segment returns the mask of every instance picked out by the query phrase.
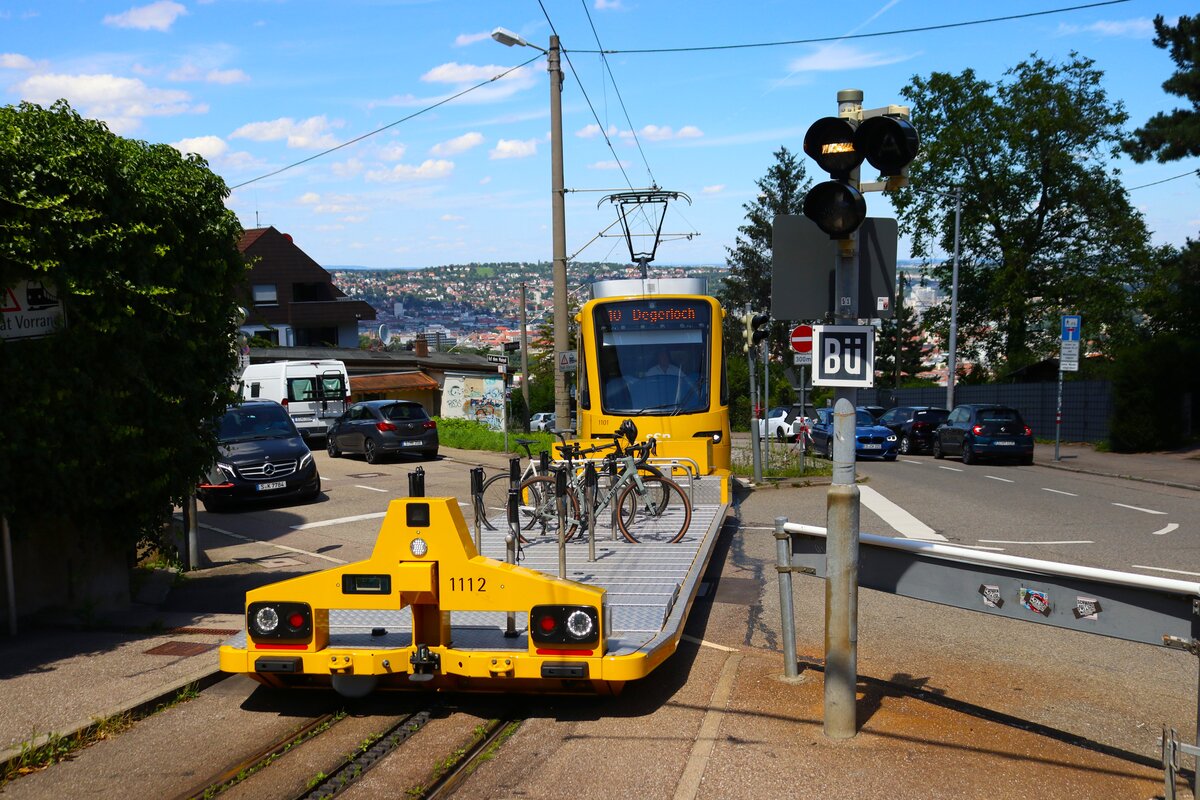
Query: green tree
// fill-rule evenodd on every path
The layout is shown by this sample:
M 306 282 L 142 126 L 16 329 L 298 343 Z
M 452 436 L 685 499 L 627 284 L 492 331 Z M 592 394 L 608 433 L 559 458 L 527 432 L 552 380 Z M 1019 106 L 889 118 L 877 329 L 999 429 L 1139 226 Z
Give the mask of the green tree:
M 951 263 L 931 263 L 935 248 L 952 251 L 954 199 L 949 187 L 962 188 L 959 330 L 962 353 L 979 350 L 991 363 L 1013 369 L 1054 354 L 1061 313 L 1082 312 L 1091 344 L 1102 352 L 1134 329 L 1130 287 L 1140 285 L 1152 259 L 1146 227 L 1109 163 L 1119 152 L 1126 115 L 1122 103 L 1109 101 L 1092 61 L 1074 53 L 1062 65 L 1034 56 L 1006 72 L 1003 80 L 994 84 L 978 78 L 973 70 L 916 77 L 901 93 L 912 103 L 912 118 L 922 135 L 921 151 L 910 169 L 912 188 L 897 193 L 894 200 L 903 231 L 912 237 L 914 256 L 926 259 L 926 271 L 949 288 Z M 930 310 L 927 324 L 946 332 L 947 307 Z
M 903 272 L 899 272 L 897 278 L 897 295 L 895 299 L 893 318 L 883 320 L 877 339 L 876 358 L 877 386 L 898 385 L 906 384 L 905 377 L 910 381 L 922 370 L 921 355 L 922 341 L 915 312 L 903 299 L 906 293 L 907 279 Z M 896 369 L 897 350 L 899 353 L 899 374 Z
M 61 100 L 48 109 L 28 103 L 0 108 L 0 288 L 31 280 L 54 286 L 66 324 L 44 339 L 0 340 L 0 374 L 4 374 L 4 414 L 0 416 L 0 513 L 10 516 L 19 534 L 58 525 L 129 547 L 141 536 L 158 530 L 176 504 L 188 494 L 216 454 L 213 421 L 233 396 L 231 385 L 237 364 L 236 288 L 244 282 L 245 264 L 236 247 L 242 228 L 224 203 L 229 190 L 198 156 L 183 157 L 174 148 L 117 137 L 100 122 L 82 118 Z
M 1157 15 L 1154 20 L 1156 35 L 1153 42 L 1156 47 L 1167 50 L 1178 69 L 1161 85 L 1167 93 L 1190 101 L 1191 108 L 1174 109 L 1169 113 L 1159 112 L 1133 133 L 1133 137 L 1123 144 L 1126 150 L 1139 164 L 1154 158 L 1163 163 L 1200 155 L 1200 17 L 1179 16 L 1176 26 L 1167 26 L 1162 15 Z
M 775 160 L 764 177 L 755 182 L 759 193 L 754 200 L 743 205 L 746 212 L 746 222 L 739 227 L 735 247 L 727 248 L 729 273 L 718 295 L 727 313 L 725 328 L 726 351 L 731 354 L 742 352 L 743 340 L 739 318 L 748 302 L 755 311 L 770 312 L 773 220 L 779 214 L 802 214 L 804 198 L 813 181 L 806 176 L 805 165 L 785 147 L 780 147 L 773 155 Z M 780 359 L 786 347 L 786 320 L 772 324 L 771 347 Z

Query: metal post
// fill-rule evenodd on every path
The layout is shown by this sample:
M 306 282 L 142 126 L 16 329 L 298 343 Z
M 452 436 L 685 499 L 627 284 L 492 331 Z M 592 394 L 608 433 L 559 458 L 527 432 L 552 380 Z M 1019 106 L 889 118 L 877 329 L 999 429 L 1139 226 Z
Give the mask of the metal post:
M 522 393 L 524 403 L 523 428 L 526 433 L 530 432 L 529 384 L 528 347 L 527 316 L 527 284 L 522 281 L 521 286 L 520 318 Z
M 8 612 L 8 626 L 10 636 L 16 637 L 18 631 L 16 605 L 15 576 L 11 542 L 11 536 L 7 516 L 0 516 L 0 531 L 2 531 L 2 540 Z
M 775 517 L 774 533 L 777 543 L 777 567 L 779 587 L 785 673 L 785 677 L 794 678 L 798 676 L 798 670 L 791 570 L 790 535 L 784 529 L 788 517 Z
M 505 371 L 502 375 L 502 421 L 504 436 L 504 451 L 509 453 L 509 426 L 508 422 L 509 414 L 509 388 L 507 368 L 505 364 Z
M 193 491 L 188 494 L 186 511 L 187 527 L 186 535 L 187 541 L 187 569 L 191 571 L 199 568 L 200 564 L 198 537 L 198 514 L 196 493 Z
M 423 467 L 417 467 L 415 471 L 408 474 L 408 489 L 410 498 L 425 497 L 425 488 L 424 481 L 425 473 Z
M 516 549 L 518 540 L 519 522 L 519 490 L 515 488 L 509 488 L 507 503 L 507 517 L 509 525 L 509 531 L 506 537 L 506 563 L 511 564 L 516 564 Z M 506 629 L 504 634 L 505 638 L 514 638 L 518 636 L 515 623 L 515 612 L 508 611 L 506 617 Z
M 1055 443 L 1054 462 L 1060 462 L 1060 439 L 1062 412 L 1063 382 L 1063 371 L 1061 368 L 1061 352 L 1060 355 L 1060 367 L 1058 371 L 1057 396 L 1055 428 Z
M 754 360 L 754 347 L 748 347 L 747 352 L 749 377 L 750 381 L 750 426 L 753 474 L 755 484 L 762 483 L 763 477 L 759 439 L 757 408 L 757 401 Z M 749 303 L 746 307 L 746 314 L 751 314 Z
M 586 508 L 587 530 L 589 552 L 588 559 L 590 563 L 596 561 L 595 548 L 595 497 L 598 480 L 598 476 L 594 464 L 589 460 L 585 465 L 584 480 L 584 500 Z
M 475 543 L 477 554 L 482 554 L 482 531 L 483 499 L 482 495 L 484 479 L 484 470 L 480 465 L 470 469 L 470 483 L 473 509 L 474 513 L 474 525 Z
M 807 415 L 806 410 L 807 406 L 806 367 L 802 365 L 800 367 L 800 397 L 801 415 L 802 419 L 806 419 Z M 801 476 L 804 472 L 806 467 L 806 453 L 807 445 L 805 431 L 807 426 L 802 423 L 799 439 L 800 449 L 800 466 Z
M 567 516 L 566 512 L 567 478 L 566 468 L 562 467 L 555 472 L 555 490 L 558 525 L 558 541 L 559 579 L 565 579 L 566 571 L 566 532 Z
M 962 187 L 955 187 L 955 196 L 954 251 L 953 256 L 951 298 L 951 310 L 949 335 L 948 371 L 946 408 L 952 410 L 954 406 L 954 399 L 956 372 L 958 285 L 960 242 L 960 223 L 962 200 Z
M 846 398 L 840 398 L 834 406 L 834 454 L 832 482 L 827 497 L 827 577 L 825 589 L 825 647 L 824 732 L 827 737 L 838 739 L 853 738 L 856 734 L 857 621 L 858 585 L 859 491 L 855 483 L 855 408 Z
M 771 402 L 769 388 L 769 344 L 764 340 L 763 347 L 763 399 L 762 403 L 766 416 L 764 417 L 769 423 Z M 763 461 L 765 470 L 770 468 L 771 439 L 770 430 L 765 430 L 766 435 L 762 438 L 766 441 L 763 445 L 764 451 Z
M 563 166 L 562 115 L 561 101 L 563 74 L 561 69 L 559 39 L 557 35 L 552 35 L 549 40 L 548 69 L 550 79 L 551 127 L 553 254 L 553 319 L 555 358 L 554 382 L 556 419 L 560 428 L 569 427 L 570 414 L 565 373 L 557 369 L 559 354 L 568 350 L 568 308 L 565 219 L 565 190 Z

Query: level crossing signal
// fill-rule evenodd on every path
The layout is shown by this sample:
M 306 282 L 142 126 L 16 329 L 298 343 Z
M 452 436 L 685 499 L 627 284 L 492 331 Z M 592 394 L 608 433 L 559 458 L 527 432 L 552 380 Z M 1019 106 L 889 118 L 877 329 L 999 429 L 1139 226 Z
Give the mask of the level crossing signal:
M 763 327 L 770 321 L 770 314 L 764 313 L 746 312 L 741 318 L 744 325 L 743 333 L 745 342 L 743 348 L 744 352 L 748 352 L 769 336 L 769 329 Z
M 915 128 L 902 114 L 885 114 L 860 121 L 849 117 L 824 117 L 813 123 L 805 135 L 803 149 L 833 179 L 816 185 L 806 195 L 803 208 L 804 214 L 832 239 L 845 239 L 860 227 L 866 217 L 866 204 L 854 173 L 864 160 L 879 170 L 882 178 L 901 176 L 919 150 L 919 137 Z

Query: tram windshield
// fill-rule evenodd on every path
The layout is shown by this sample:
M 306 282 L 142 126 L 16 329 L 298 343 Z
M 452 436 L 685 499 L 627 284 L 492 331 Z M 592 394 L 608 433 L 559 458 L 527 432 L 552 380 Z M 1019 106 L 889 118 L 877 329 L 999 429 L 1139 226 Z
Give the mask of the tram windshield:
M 648 298 L 599 304 L 593 311 L 601 405 L 604 413 L 612 415 L 670 415 L 708 411 L 710 402 L 711 307 L 704 301 Z

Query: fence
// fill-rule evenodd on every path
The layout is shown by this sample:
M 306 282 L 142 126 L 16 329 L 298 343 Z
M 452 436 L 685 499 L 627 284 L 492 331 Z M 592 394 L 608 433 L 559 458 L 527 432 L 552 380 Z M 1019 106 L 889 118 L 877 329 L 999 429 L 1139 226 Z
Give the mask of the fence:
M 1058 386 L 1056 382 L 1019 384 L 960 385 L 955 387 L 955 404 L 992 403 L 1009 406 L 1018 410 L 1037 438 L 1054 439 Z M 1061 438 L 1065 441 L 1097 442 L 1108 440 L 1113 407 L 1111 384 L 1107 381 L 1069 381 L 1063 383 L 1063 403 Z M 945 406 L 946 390 L 943 386 L 895 389 L 859 389 L 858 400 L 859 405 L 879 405 L 888 408 L 900 405 L 922 405 L 940 407 Z

